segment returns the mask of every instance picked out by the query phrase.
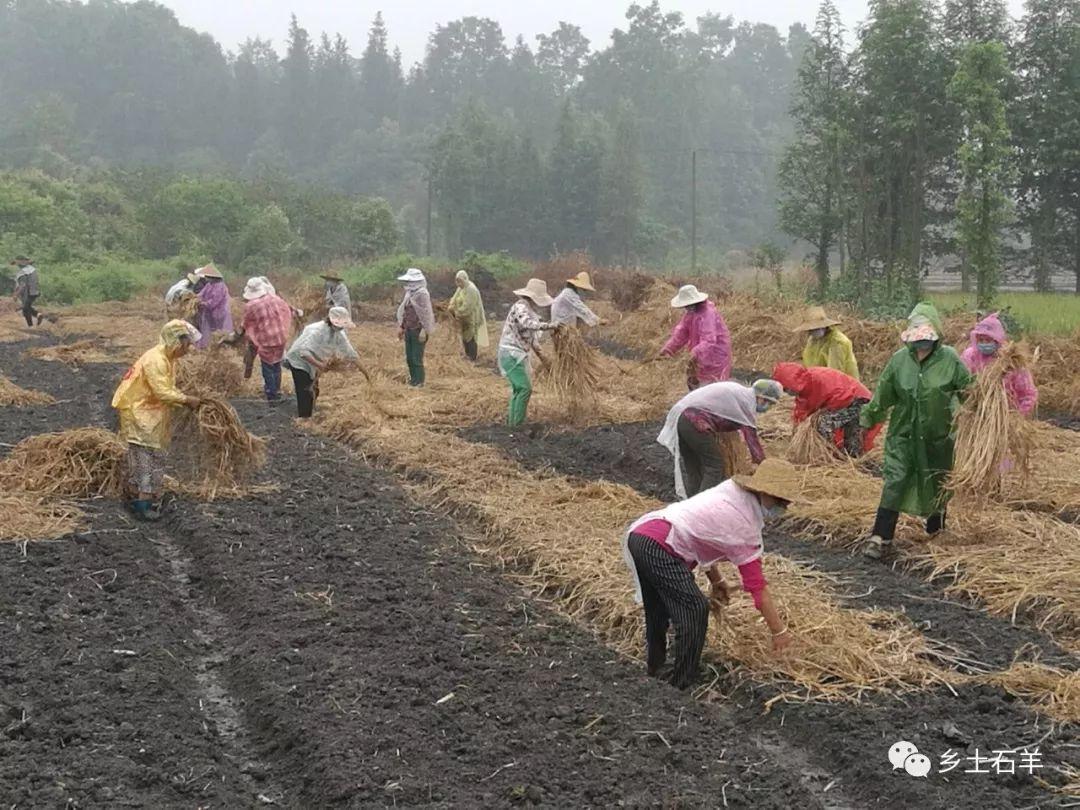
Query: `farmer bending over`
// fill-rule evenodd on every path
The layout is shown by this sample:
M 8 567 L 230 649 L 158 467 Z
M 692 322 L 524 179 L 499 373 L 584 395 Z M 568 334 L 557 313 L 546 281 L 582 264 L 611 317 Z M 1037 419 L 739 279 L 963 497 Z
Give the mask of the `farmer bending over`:
M 758 380 L 752 388 L 733 381 L 710 383 L 690 392 L 671 408 L 657 441 L 671 452 L 674 458 L 675 489 L 678 497 L 685 498 L 720 484 L 735 471 L 728 469 L 720 445 L 721 435 L 740 430 L 754 463 L 760 463 L 766 458 L 756 429 L 756 415 L 766 411 L 779 400 L 782 390 L 779 384 L 769 380 Z M 684 483 L 682 464 L 686 469 L 686 479 Z
M 704 384 L 730 379 L 732 367 L 732 355 L 730 333 L 724 319 L 705 293 L 701 292 L 693 285 L 684 285 L 671 302 L 671 307 L 684 310 L 684 314 L 673 330 L 669 339 L 658 355 L 664 357 L 673 356 L 685 346 L 688 350 L 691 358 L 687 373 L 688 389 L 693 390 Z
M 773 378 L 796 396 L 792 420 L 796 425 L 819 413 L 818 431 L 824 440 L 853 459 L 872 449 L 874 439 L 881 428 L 881 424 L 866 432 L 859 424 L 861 410 L 871 399 L 871 392 L 857 380 L 842 372 L 831 368 L 820 367 L 806 368 L 797 363 L 779 363 L 774 367 Z
M 335 358 L 358 363 L 359 357 L 344 331 L 355 326 L 347 309 L 333 306 L 324 320 L 308 325 L 295 340 L 285 354 L 284 365 L 291 370 L 297 399 L 298 414 L 299 418 L 311 418 L 318 393 L 318 377 Z
M 631 525 L 624 539 L 624 556 L 636 584 L 636 600 L 644 606 L 647 673 L 658 677 L 667 658 L 667 634 L 669 623 L 675 626 L 675 661 L 667 678 L 676 688 L 685 689 L 693 683 L 698 671 L 708 623 L 710 601 L 718 605 L 727 604 L 728 591 L 716 566 L 722 559 L 738 567 L 744 590 L 748 591 L 770 630 L 774 652 L 787 648 L 792 638 L 772 599 L 761 566 L 764 519 L 779 516 L 799 494 L 797 473 L 789 463 L 776 459 L 766 459 L 752 476 L 737 475 L 723 484 L 639 518 Z M 691 572 L 700 563 L 711 583 L 711 599 L 704 596 Z
M 193 409 L 199 405 L 199 398 L 186 395 L 176 387 L 176 364 L 200 338 L 198 331 L 184 320 L 171 320 L 163 327 L 158 345 L 145 353 L 125 374 L 112 399 L 112 407 L 118 410 L 121 439 L 127 443 L 130 487 L 135 499 L 129 501 L 129 506 L 138 520 L 160 520 L 160 501 L 163 494 L 164 463 L 171 438 L 171 408 L 179 404 Z
M 960 397 L 971 381 L 971 376 L 953 348 L 942 344 L 942 327 L 938 311 L 930 303 L 920 303 L 913 310 L 901 339 L 906 345 L 892 356 L 881 376 L 871 402 L 861 410 L 860 424 L 869 430 L 889 419 L 883 469 L 884 482 L 880 504 L 871 536 L 864 547 L 864 555 L 876 559 L 888 559 L 892 556 L 895 530 L 901 512 L 926 518 L 926 533 L 935 534 L 945 527 L 945 509 L 949 495 L 944 486 L 954 462 L 953 424 Z

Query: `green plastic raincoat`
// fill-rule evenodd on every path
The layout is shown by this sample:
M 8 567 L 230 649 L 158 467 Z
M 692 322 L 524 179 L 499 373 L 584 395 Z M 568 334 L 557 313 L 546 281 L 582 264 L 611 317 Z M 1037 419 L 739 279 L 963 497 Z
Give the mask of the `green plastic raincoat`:
M 478 347 L 485 348 L 489 345 L 485 311 L 479 290 L 471 280 L 466 280 L 465 286 L 456 290 L 449 303 L 450 312 L 454 315 L 459 324 L 463 341 L 476 340 Z
M 954 451 L 953 420 L 959 405 L 959 398 L 971 381 L 971 375 L 955 350 L 939 341 L 933 352 L 920 364 L 914 350 L 906 346 L 893 355 L 880 378 L 872 400 L 861 412 L 861 425 L 866 428 L 881 424 L 891 414 L 885 446 L 881 507 L 923 517 L 941 512 L 948 500 L 948 494 L 944 489 L 945 479 L 952 468 Z M 920 315 L 927 318 L 940 336 L 942 332 L 940 317 L 933 305 L 922 303 L 913 310 L 912 317 Z

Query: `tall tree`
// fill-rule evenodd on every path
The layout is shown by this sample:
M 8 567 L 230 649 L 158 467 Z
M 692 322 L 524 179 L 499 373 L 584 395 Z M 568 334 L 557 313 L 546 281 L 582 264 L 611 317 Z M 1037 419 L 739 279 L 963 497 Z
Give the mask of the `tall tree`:
M 377 12 L 371 27 L 366 47 L 359 63 L 360 77 L 360 92 L 359 101 L 363 119 L 369 128 L 378 127 L 386 119 L 397 119 L 399 99 L 403 82 L 399 55 L 393 55 L 389 52 L 388 31 L 381 12 Z
M 282 63 L 281 92 L 279 99 L 278 126 L 287 149 L 295 162 L 301 164 L 312 156 L 311 144 L 312 122 L 315 111 L 312 76 L 313 48 L 309 34 L 298 22 L 296 16 L 292 15 L 290 22 L 287 51 Z
M 964 47 L 958 69 L 949 86 L 949 95 L 960 111 L 963 136 L 959 152 L 959 164 L 962 174 L 961 192 L 957 205 L 959 242 L 976 277 L 978 306 L 986 308 L 992 304 L 1001 276 L 1001 241 L 1009 210 L 1008 190 L 1011 182 L 1010 145 L 1011 135 L 1006 121 L 1004 93 L 1009 74 L 1004 45 L 999 42 L 980 43 L 974 42 Z
M 844 158 L 851 136 L 848 126 L 848 115 L 851 109 L 842 24 L 838 10 L 831 0 L 825 0 L 819 10 L 812 40 L 805 50 L 796 85 L 792 114 L 796 128 L 796 139 L 788 148 L 780 164 L 780 223 L 786 232 L 811 244 L 815 249 L 815 271 L 818 279 L 819 295 L 827 295 L 830 278 L 830 255 L 840 244 L 847 203 L 844 175 Z
M 612 130 L 612 140 L 603 164 L 601 177 L 602 185 L 600 200 L 601 217 L 599 225 L 602 257 L 608 260 L 617 259 L 625 265 L 629 265 L 633 245 L 639 229 L 644 201 L 644 182 L 640 151 L 636 112 L 631 102 L 623 100 L 618 106 Z
M 858 171 L 865 179 L 862 199 L 859 256 L 864 269 L 879 268 L 890 297 L 898 293 L 911 299 L 917 298 L 924 266 L 929 185 L 932 173 L 951 147 L 945 123 L 945 93 L 947 62 L 930 0 L 870 0 L 871 18 L 861 32 L 861 42 L 854 58 L 860 97 L 856 110 L 861 128 Z
M 581 78 L 590 53 L 590 43 L 578 26 L 560 21 L 558 28 L 549 34 L 537 34 L 536 66 L 550 83 L 556 95 L 560 97 L 564 96 L 577 86 Z
M 1080 151 L 1076 147 L 1075 133 L 1080 130 L 1080 23 L 1080 2 L 1076 0 L 1028 0 L 1018 50 L 1018 68 L 1021 79 L 1020 95 L 1013 120 L 1019 155 L 1019 195 L 1021 220 L 1030 233 L 1035 289 L 1050 290 L 1055 269 L 1065 269 L 1075 274 L 1076 290 L 1080 295 Z

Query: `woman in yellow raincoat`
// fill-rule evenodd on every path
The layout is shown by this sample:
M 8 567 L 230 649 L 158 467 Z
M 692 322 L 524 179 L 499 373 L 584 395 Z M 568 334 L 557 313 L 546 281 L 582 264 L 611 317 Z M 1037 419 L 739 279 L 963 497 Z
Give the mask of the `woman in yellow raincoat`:
M 120 437 L 127 443 L 130 486 L 134 498 L 129 505 L 137 518 L 143 520 L 158 520 L 161 514 L 156 507 L 163 491 L 164 461 L 171 438 L 171 407 L 181 405 L 194 408 L 200 403 L 198 398 L 186 395 L 176 387 L 176 362 L 199 340 L 200 334 L 193 326 L 183 320 L 171 320 L 162 328 L 159 344 L 145 353 L 125 374 L 113 397 L 112 405 L 119 413 Z
M 486 348 L 489 342 L 487 333 L 486 316 L 480 292 L 476 285 L 470 280 L 466 271 L 462 270 L 456 274 L 455 282 L 458 288 L 448 303 L 448 309 L 459 325 L 463 347 L 466 355 L 471 361 L 476 361 L 478 356 L 478 348 Z
M 841 322 L 826 315 L 824 307 L 810 307 L 803 316 L 802 322 L 793 331 L 807 334 L 807 341 L 803 351 L 803 365 L 808 368 L 819 367 L 831 368 L 842 372 L 855 380 L 859 380 L 859 369 L 850 339 L 838 327 Z

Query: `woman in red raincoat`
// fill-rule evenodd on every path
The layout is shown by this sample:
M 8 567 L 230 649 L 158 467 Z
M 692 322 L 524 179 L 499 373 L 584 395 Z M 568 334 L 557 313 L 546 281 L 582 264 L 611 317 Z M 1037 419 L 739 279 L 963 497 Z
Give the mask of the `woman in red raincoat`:
M 871 400 L 871 392 L 857 380 L 840 371 L 825 367 L 804 368 L 800 363 L 777 363 L 772 377 L 796 396 L 793 420 L 796 424 L 821 411 L 819 430 L 824 438 L 851 457 L 857 457 L 872 449 L 874 440 L 882 425 L 878 425 L 866 432 L 865 437 L 859 423 L 860 409 Z

